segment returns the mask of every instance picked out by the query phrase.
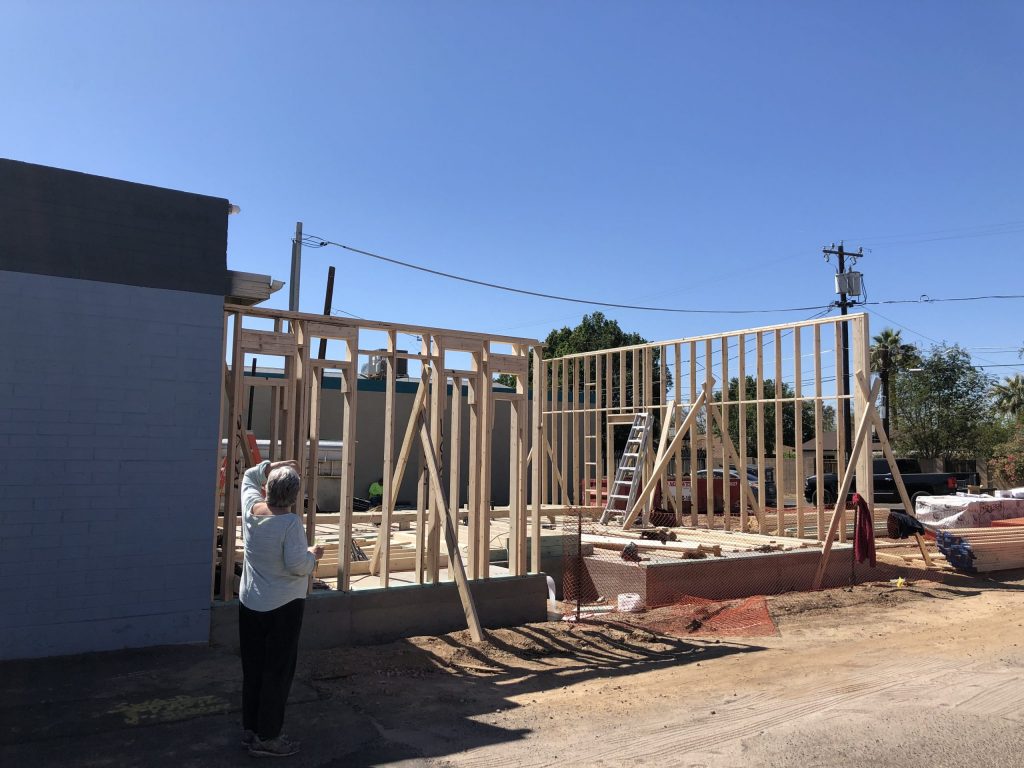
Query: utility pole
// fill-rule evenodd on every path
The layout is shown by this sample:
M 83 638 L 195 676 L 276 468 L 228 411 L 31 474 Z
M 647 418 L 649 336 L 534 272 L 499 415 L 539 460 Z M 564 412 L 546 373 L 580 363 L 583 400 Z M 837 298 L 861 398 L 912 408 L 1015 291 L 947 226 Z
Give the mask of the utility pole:
M 295 235 L 292 246 L 291 257 L 291 271 L 289 283 L 289 311 L 294 312 L 299 311 L 299 291 L 301 262 L 302 234 L 303 226 L 302 222 L 296 222 L 296 228 Z
M 831 247 L 822 248 L 824 257 L 827 263 L 832 255 L 837 257 L 837 272 L 836 285 L 840 298 L 838 305 L 842 316 L 848 315 L 848 308 L 857 304 L 848 300 L 848 279 L 844 276 L 848 274 L 846 270 L 846 256 L 851 257 L 851 266 L 864 255 L 862 247 L 855 253 L 846 251 L 842 242 L 837 246 L 833 243 Z M 848 459 L 852 452 L 852 430 L 851 407 L 849 396 L 850 392 L 849 331 L 847 323 L 843 322 L 841 330 L 843 365 L 844 374 L 841 381 L 842 410 L 845 438 L 845 453 Z M 858 284 L 855 295 L 860 295 L 860 289 Z

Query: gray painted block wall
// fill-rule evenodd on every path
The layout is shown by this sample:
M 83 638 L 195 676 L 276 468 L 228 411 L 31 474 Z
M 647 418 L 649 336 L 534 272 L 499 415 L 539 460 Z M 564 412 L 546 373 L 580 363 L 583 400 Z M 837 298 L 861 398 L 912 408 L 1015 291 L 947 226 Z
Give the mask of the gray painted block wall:
M 167 643 L 206 642 L 209 629 L 212 534 L 211 511 L 214 500 L 223 300 L 222 296 L 0 270 L 0 609 L 0 658 L 33 657 Z

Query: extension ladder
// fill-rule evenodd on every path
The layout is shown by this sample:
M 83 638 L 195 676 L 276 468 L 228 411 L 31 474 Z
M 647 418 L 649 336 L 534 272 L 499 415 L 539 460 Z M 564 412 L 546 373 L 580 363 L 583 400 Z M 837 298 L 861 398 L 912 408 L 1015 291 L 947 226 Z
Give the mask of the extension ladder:
M 641 484 L 642 465 L 641 460 L 646 452 L 653 419 L 649 412 L 645 411 L 636 414 L 616 472 L 615 481 L 609 489 L 606 507 L 600 519 L 601 524 L 606 524 L 614 516 L 620 515 L 624 516 L 633 505 Z

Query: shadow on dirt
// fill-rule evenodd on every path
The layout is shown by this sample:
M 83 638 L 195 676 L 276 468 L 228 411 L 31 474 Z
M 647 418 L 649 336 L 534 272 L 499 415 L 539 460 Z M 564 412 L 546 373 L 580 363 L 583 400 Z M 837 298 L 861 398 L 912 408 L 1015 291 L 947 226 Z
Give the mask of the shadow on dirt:
M 488 631 L 486 643 L 473 644 L 465 631 L 444 636 L 414 638 L 378 646 L 303 652 L 286 716 L 286 732 L 302 741 L 302 753 L 290 764 L 317 766 L 356 766 L 416 764 L 477 748 L 522 739 L 533 730 L 531 719 L 517 712 L 533 695 L 599 680 L 619 696 L 634 696 L 630 675 L 674 665 L 694 664 L 761 650 L 760 646 L 716 640 L 682 640 L 635 629 L 586 624 L 550 623 Z M 235 656 L 207 647 L 152 649 L 0 664 L 0 765 L 172 766 L 251 765 L 251 759 L 239 745 L 240 666 Z M 562 717 L 576 717 L 569 707 Z

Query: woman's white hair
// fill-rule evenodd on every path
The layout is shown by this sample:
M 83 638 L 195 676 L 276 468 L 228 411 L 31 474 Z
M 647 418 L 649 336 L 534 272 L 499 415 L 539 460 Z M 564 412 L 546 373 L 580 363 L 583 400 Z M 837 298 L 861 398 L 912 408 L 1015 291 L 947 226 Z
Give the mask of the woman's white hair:
M 296 470 L 290 467 L 279 467 L 269 473 L 266 485 L 266 503 L 273 507 L 287 507 L 292 505 L 296 500 L 299 492 L 300 478 Z

